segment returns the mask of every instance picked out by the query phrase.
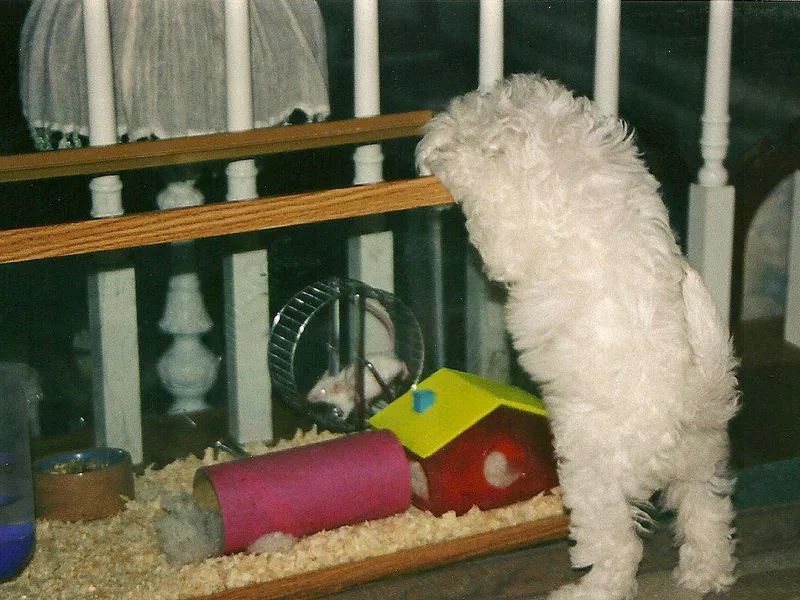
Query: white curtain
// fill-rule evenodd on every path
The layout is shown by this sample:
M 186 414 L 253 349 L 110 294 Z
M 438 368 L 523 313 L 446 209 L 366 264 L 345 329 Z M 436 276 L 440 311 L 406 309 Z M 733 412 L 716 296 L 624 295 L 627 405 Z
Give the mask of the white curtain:
M 132 140 L 150 137 L 166 138 L 226 131 L 224 40 L 224 4 L 222 0 L 109 0 L 116 97 L 118 134 Z M 256 128 L 282 124 L 296 109 L 304 112 L 309 120 L 323 120 L 329 113 L 325 33 L 320 12 L 315 0 L 249 0 L 253 78 L 253 115 Z M 24 112 L 39 148 L 48 148 L 56 131 L 65 146 L 88 134 L 82 0 L 33 0 L 25 21 L 21 37 L 21 94 Z

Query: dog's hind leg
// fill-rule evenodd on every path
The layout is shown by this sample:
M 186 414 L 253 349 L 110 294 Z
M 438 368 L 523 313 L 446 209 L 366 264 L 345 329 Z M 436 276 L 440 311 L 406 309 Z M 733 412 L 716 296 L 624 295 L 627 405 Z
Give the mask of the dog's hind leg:
M 676 540 L 680 545 L 678 566 L 674 572 L 678 582 L 685 587 L 702 592 L 723 591 L 735 581 L 734 571 L 736 560 L 733 554 L 735 546 L 732 523 L 734 515 L 730 496 L 733 486 L 733 480 L 723 473 L 719 463 L 702 465 L 702 456 L 714 456 L 713 449 L 708 448 L 708 444 L 728 446 L 724 434 L 708 433 L 700 445 L 688 446 L 694 449 L 693 460 L 697 466 L 696 471 L 683 474 L 666 489 L 665 500 L 666 507 L 676 512 L 675 529 Z
M 568 466 L 560 470 L 561 482 L 565 503 L 570 510 L 570 532 L 577 545 L 571 551 L 574 566 L 586 566 L 591 563 L 591 569 L 578 583 L 565 586 L 549 595 L 550 600 L 627 600 L 633 598 L 636 592 L 636 575 L 642 555 L 642 544 L 636 532 L 636 526 L 629 503 L 613 474 L 600 470 L 592 474 L 584 468 L 573 477 Z

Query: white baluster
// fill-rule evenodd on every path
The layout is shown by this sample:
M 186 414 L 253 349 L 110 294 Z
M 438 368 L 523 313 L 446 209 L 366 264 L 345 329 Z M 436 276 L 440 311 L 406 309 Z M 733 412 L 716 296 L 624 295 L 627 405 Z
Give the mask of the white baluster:
M 721 318 L 727 323 L 730 312 L 730 285 L 734 218 L 735 189 L 727 184 L 727 172 L 723 165 L 728 145 L 728 105 L 730 81 L 731 38 L 733 5 L 731 0 L 717 0 L 710 3 L 704 113 L 702 119 L 702 133 L 700 144 L 704 163 L 698 174 L 698 183 L 691 185 L 689 203 L 687 249 L 689 261 L 702 276 L 716 304 Z
M 94 218 L 101 218 L 119 216 L 123 214 L 121 194 L 123 186 L 119 175 L 108 175 L 93 178 L 89 184 L 92 200 L 90 215 Z M 94 145 L 90 139 L 90 145 Z
M 488 91 L 499 80 L 503 78 L 504 72 L 504 30 L 503 23 L 504 13 L 503 0 L 481 0 L 479 12 L 479 88 L 484 91 Z
M 497 381 L 506 382 L 510 380 L 510 355 L 503 310 L 504 298 L 501 290 L 486 279 L 478 254 L 471 253 L 468 257 L 466 268 L 466 347 L 465 366 L 468 371 Z M 479 90 L 488 91 L 504 76 L 504 55 L 503 0 L 480 0 L 479 32 Z
M 354 114 L 356 118 L 380 115 L 379 39 L 378 4 L 377 0 L 354 0 Z M 354 183 L 357 185 L 375 183 L 383 180 L 382 164 L 383 157 L 379 143 L 358 147 L 354 154 L 355 172 Z
M 367 117 L 380 115 L 379 37 L 378 0 L 354 0 L 354 117 Z M 371 286 L 392 292 L 394 288 L 394 270 L 393 233 L 389 231 L 375 231 L 348 240 L 348 276 L 365 282 Z M 369 144 L 357 148 L 354 153 L 354 185 L 360 185 L 383 182 L 383 156 L 380 144 Z M 367 354 L 385 349 L 389 343 L 385 328 L 368 316 L 366 323 L 365 345 Z M 382 218 L 375 218 L 378 227 L 383 223 Z
M 201 337 L 212 328 L 212 323 L 204 305 L 198 277 L 195 271 L 194 242 L 188 241 L 171 244 L 172 268 L 173 272 L 169 281 L 164 314 L 159 324 L 162 331 L 173 336 L 173 343 L 158 361 L 158 373 L 162 383 L 175 400 L 168 410 L 168 414 L 180 414 L 205 410 L 210 408 L 204 397 L 213 385 L 217 375 L 219 360 L 203 343 Z M 201 205 L 204 200 L 202 195 L 194 186 L 192 181 L 171 182 L 157 197 L 158 208 L 162 210 Z
M 143 460 L 138 350 L 138 328 L 136 311 L 135 274 L 133 267 L 120 266 L 120 255 L 112 254 L 101 258 L 97 271 L 88 277 L 87 286 L 90 332 L 92 337 L 93 395 L 96 444 L 123 448 L 129 451 L 135 464 Z M 83 7 L 89 111 L 89 144 L 97 146 L 117 143 L 109 17 L 107 0 L 83 0 Z M 90 184 L 92 199 L 91 216 L 98 218 L 121 215 L 123 211 L 121 197 L 122 183 L 117 175 L 94 178 Z
M 271 386 L 267 366 L 269 322 L 268 273 L 268 259 L 266 249 L 257 248 L 233 252 L 224 259 L 226 365 L 228 384 L 228 422 L 231 435 L 240 443 L 256 441 L 271 441 L 273 437 Z M 253 128 L 253 114 L 249 16 L 247 3 L 241 0 L 225 0 L 227 114 L 229 131 L 243 131 Z M 251 199 L 257 196 L 256 180 L 257 170 L 253 160 L 243 160 L 230 163 L 226 169 L 228 185 L 228 201 Z
M 598 0 L 597 5 L 596 39 L 594 85 L 594 99 L 605 115 L 616 116 L 618 112 L 619 84 L 619 61 L 621 0 Z
M 702 134 L 700 142 L 704 163 L 699 172 L 699 183 L 706 186 L 724 186 L 727 182 L 727 172 L 723 164 L 728 148 L 730 74 L 732 23 L 732 13 L 733 5 L 731 0 L 723 0 L 710 3 L 704 112 L 702 118 Z
M 90 144 L 95 145 L 108 145 L 117 143 L 113 72 L 110 33 L 110 21 L 107 0 L 83 0 L 83 18 L 86 52 L 87 86 L 89 91 L 87 99 L 90 128 Z

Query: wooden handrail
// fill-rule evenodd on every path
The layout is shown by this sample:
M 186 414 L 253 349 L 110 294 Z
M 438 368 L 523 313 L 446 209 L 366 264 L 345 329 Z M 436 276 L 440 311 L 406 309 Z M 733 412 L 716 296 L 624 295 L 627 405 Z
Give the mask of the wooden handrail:
M 303 224 L 370 215 L 414 208 L 446 205 L 452 202 L 450 195 L 434 176 L 416 179 L 234 202 L 226 202 L 193 207 L 52 225 L 0 231 L 0 264 L 74 255 L 242 233 Z
M 432 112 L 428 110 L 355 119 L 251 130 L 243 132 L 212 134 L 165 140 L 147 141 L 0 157 L 0 183 L 78 175 L 97 175 L 128 170 L 221 160 L 234 160 L 269 154 L 352 144 L 361 144 L 421 135 L 422 126 L 430 120 Z

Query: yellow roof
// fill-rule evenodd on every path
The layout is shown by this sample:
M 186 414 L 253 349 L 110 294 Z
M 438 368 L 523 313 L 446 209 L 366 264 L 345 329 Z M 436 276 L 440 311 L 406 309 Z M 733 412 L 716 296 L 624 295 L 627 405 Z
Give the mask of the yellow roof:
M 405 447 L 422 458 L 427 458 L 501 405 L 540 415 L 546 415 L 546 409 L 539 398 L 519 388 L 485 379 L 474 375 L 449 369 L 441 369 L 417 385 L 417 390 L 432 390 L 435 394 L 435 403 L 421 414 L 413 410 L 413 391 L 407 392 L 369 420 L 374 428 L 391 430 Z

